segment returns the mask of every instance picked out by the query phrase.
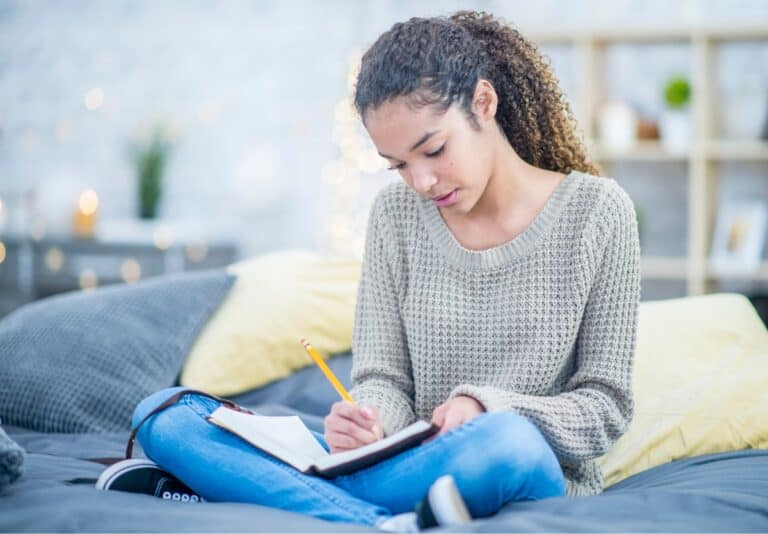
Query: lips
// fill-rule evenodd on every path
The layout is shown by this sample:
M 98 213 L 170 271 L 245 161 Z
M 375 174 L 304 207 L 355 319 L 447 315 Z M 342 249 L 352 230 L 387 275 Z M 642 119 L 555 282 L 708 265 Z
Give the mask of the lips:
M 451 206 L 456 203 L 457 199 L 457 189 L 454 190 L 445 195 L 433 197 L 432 201 L 436 206 L 441 207 L 447 207 Z
M 435 201 L 439 201 L 447 199 L 453 192 L 454 191 L 451 191 L 443 195 L 439 196 L 432 197 L 431 200 Z

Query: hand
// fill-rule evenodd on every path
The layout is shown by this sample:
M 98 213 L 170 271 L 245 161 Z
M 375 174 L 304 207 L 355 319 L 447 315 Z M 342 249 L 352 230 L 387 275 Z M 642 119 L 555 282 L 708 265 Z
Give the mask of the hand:
M 330 453 L 336 453 L 358 448 L 383 438 L 383 431 L 377 408 L 366 406 L 360 406 L 344 401 L 339 401 L 332 405 L 331 412 L 325 418 L 325 432 L 324 437 L 330 448 Z
M 472 419 L 485 411 L 483 407 L 478 401 L 471 397 L 465 396 L 458 396 L 447 401 L 436 408 L 433 413 L 432 420 L 433 424 L 439 426 L 440 430 L 432 439 L 449 431 Z

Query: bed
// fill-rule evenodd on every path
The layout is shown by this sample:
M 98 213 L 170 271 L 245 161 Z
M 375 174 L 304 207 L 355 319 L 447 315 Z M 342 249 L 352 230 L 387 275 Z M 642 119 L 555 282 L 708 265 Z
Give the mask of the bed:
M 224 532 L 239 531 L 365 531 L 365 527 L 332 523 L 257 505 L 229 503 L 179 503 L 142 495 L 95 490 L 92 483 L 104 466 L 88 459 L 121 456 L 130 430 L 124 425 L 138 397 L 179 382 L 181 367 L 202 327 L 210 323 L 219 303 L 233 291 L 233 277 L 226 273 L 207 273 L 51 299 L 32 305 L 0 321 L 0 415 L 4 431 L 26 451 L 22 476 L 0 492 L 0 532 L 96 531 L 125 532 L 168 531 Z M 765 397 L 767 332 L 742 299 L 712 298 L 643 308 L 636 372 L 637 419 L 603 464 L 609 485 L 602 495 L 510 503 L 493 517 L 473 520 L 463 531 L 768 531 L 768 461 Z M 310 428 L 317 430 L 337 395 L 315 366 L 309 366 L 269 383 L 227 397 L 264 414 L 298 414 Z M 683 373 L 661 368 L 672 360 L 648 341 L 655 335 L 646 311 L 666 334 L 662 344 L 675 352 L 675 359 L 689 376 L 692 362 L 697 362 L 696 389 L 672 388 Z M 352 355 L 345 353 L 329 358 L 329 366 L 348 386 Z M 691 311 L 710 307 L 718 319 L 691 321 Z M 688 324 L 717 334 L 702 339 Z M 666 448 L 673 438 L 683 442 L 686 450 Z M 678 334 L 684 342 L 676 346 L 668 332 Z M 703 347 L 720 356 L 706 360 Z M 726 386 L 723 375 L 738 381 Z M 640 439 L 646 442 L 640 450 L 633 445 Z
M 330 523 L 292 513 L 254 505 L 223 503 L 182 504 L 129 493 L 100 491 L 80 481 L 95 478 L 104 467 L 100 464 L 82 459 L 117 456 L 123 452 L 128 433 L 46 433 L 10 426 L 5 431 L 27 450 L 24 475 L 0 496 L 0 531 L 194 531 L 217 532 L 240 531 L 362 531 L 364 527 Z M 768 450 L 744 450 L 698 456 L 668 463 L 634 475 L 614 485 L 598 496 L 511 503 L 492 518 L 474 520 L 465 531 L 768 531 Z M 269 414 L 298 414 L 310 428 L 321 428 L 323 414 L 334 398 L 315 368 L 308 368 L 283 380 L 233 398 L 240 403 Z M 342 355 L 331 360 L 332 369 L 340 376 L 348 376 L 350 355 Z

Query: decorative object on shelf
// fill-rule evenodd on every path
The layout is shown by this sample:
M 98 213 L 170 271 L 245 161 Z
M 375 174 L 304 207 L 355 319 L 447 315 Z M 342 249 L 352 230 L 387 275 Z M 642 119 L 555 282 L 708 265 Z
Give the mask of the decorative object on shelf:
M 641 115 L 638 118 L 636 136 L 637 139 L 643 141 L 658 141 L 660 138 L 659 126 L 657 121 L 652 118 Z
M 710 260 L 712 269 L 719 274 L 729 274 L 752 273 L 759 269 L 768 219 L 768 204 L 761 202 L 725 203 L 719 210 L 713 240 Z
M 670 152 L 675 153 L 687 152 L 690 147 L 691 141 L 691 119 L 689 109 L 691 97 L 691 88 L 690 83 L 686 77 L 678 75 L 670 78 L 665 85 L 663 94 L 666 107 L 660 119 L 662 145 Z
M 619 101 L 611 101 L 603 105 L 599 113 L 598 122 L 599 137 L 601 145 L 608 149 L 621 151 L 631 149 L 634 145 L 636 141 L 636 134 L 638 121 L 636 112 L 626 103 Z
M 162 126 L 156 126 L 148 141 L 131 146 L 132 157 L 135 163 L 138 183 L 139 217 L 143 219 L 152 219 L 156 217 L 162 197 L 164 172 L 172 147 L 170 137 Z
M 83 239 L 94 237 L 98 214 L 99 199 L 97 194 L 94 190 L 90 189 L 81 193 L 73 217 L 73 233 L 75 237 Z

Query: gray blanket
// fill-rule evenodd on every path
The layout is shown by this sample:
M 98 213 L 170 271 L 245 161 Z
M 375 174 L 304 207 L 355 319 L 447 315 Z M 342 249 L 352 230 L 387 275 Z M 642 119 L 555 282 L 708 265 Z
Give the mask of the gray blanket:
M 121 456 L 128 433 L 98 434 L 65 434 L 41 433 L 8 426 L 9 435 L 27 450 L 22 477 L 0 494 L 0 532 L 33 531 L 95 531 L 124 532 L 173 531 L 218 532 L 267 531 L 332 532 L 369 530 L 364 527 L 335 524 L 288 512 L 247 504 L 204 503 L 191 505 L 128 493 L 99 491 L 88 485 L 67 483 L 76 479 L 96 478 L 104 466 L 78 458 Z M 594 497 L 564 498 L 510 504 L 492 518 L 473 521 L 464 531 L 613 531 L 768 531 L 768 450 L 752 450 L 705 456 L 673 462 L 644 472 L 625 480 Z M 266 414 L 299 414 L 310 428 L 321 431 L 323 418 L 337 394 L 312 365 L 284 380 L 234 398 L 240 404 L 253 407 Z M 328 364 L 347 385 L 351 361 L 348 355 L 331 359 Z
M 77 458 L 120 456 L 128 434 L 47 434 L 10 427 L 8 433 L 27 450 L 23 477 L 0 494 L 0 532 L 31 531 L 186 531 L 209 532 L 258 531 L 362 531 L 364 527 L 334 524 L 288 512 L 247 504 L 205 503 L 192 505 L 121 492 L 103 492 L 86 485 L 66 483 L 76 478 L 95 478 L 104 466 Z M 768 531 L 768 450 L 753 450 L 704 456 L 678 461 L 646 471 L 623 481 L 595 497 L 562 498 L 533 502 L 512 503 L 492 518 L 474 521 L 464 530 L 489 531 Z M 281 412 L 279 406 L 271 406 L 273 413 Z

